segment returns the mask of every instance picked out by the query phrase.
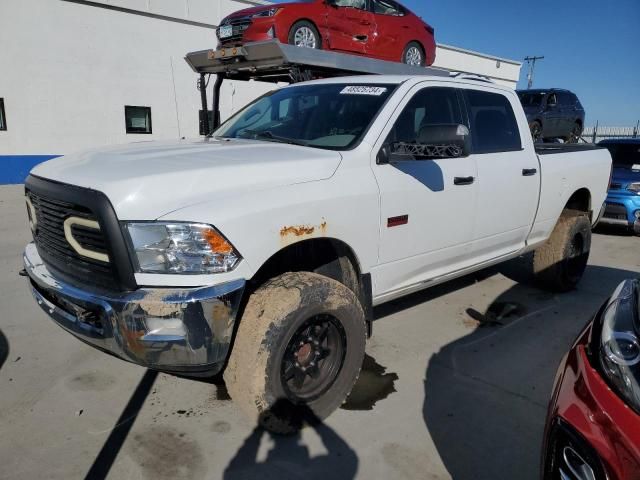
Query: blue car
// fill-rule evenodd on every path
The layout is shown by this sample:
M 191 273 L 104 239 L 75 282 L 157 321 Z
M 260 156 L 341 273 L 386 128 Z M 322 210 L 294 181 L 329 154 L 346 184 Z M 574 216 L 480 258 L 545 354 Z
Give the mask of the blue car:
M 623 226 L 640 235 L 640 138 L 632 139 L 616 139 L 604 140 L 598 144 L 610 150 L 613 161 L 612 179 L 607 198 L 605 211 L 600 223 Z

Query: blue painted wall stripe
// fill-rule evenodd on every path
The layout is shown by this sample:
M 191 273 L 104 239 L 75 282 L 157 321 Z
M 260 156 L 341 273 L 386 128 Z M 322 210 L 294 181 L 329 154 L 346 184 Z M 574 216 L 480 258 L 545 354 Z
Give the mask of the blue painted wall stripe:
M 0 155 L 0 185 L 7 184 L 19 184 L 24 182 L 31 169 L 38 164 L 61 155 Z

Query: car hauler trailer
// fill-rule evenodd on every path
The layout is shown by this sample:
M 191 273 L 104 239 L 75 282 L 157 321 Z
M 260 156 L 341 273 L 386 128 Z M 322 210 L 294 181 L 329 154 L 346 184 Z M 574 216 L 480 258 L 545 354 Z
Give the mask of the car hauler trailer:
M 340 76 L 369 74 L 374 75 L 409 75 L 450 76 L 449 72 L 441 69 L 412 66 L 400 63 L 374 59 L 362 56 L 338 53 L 308 48 L 303 48 L 281 43 L 275 40 L 252 43 L 239 47 L 226 48 L 215 50 L 211 49 L 188 53 L 184 59 L 199 76 L 198 87 L 200 91 L 203 112 L 208 112 L 208 101 L 205 87 L 208 83 L 207 76 L 216 75 L 213 92 L 212 108 L 213 114 L 213 125 L 209 125 L 208 115 L 203 115 L 204 131 L 206 135 L 221 125 L 219 107 L 221 86 L 225 79 L 236 80 L 254 80 L 275 83 L 281 82 L 290 83 Z

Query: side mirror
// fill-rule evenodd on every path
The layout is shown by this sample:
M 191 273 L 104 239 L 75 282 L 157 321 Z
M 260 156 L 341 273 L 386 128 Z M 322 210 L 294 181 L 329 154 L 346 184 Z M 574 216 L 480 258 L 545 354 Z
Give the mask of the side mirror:
M 469 156 L 471 152 L 471 139 L 469 130 L 467 126 L 460 124 L 438 124 L 421 127 L 416 143 L 401 142 L 397 142 L 392 145 L 391 151 L 392 156 L 405 156 L 409 159 L 420 160 L 455 158 L 460 158 Z
M 337 0 L 325 0 L 324 3 L 328 6 L 332 7 L 337 8 L 336 1 Z

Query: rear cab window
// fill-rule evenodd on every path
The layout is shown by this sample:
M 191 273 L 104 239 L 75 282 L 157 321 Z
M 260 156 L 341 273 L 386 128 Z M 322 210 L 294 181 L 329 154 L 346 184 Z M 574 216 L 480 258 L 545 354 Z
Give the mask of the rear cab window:
M 463 90 L 469 117 L 473 154 L 495 153 L 521 150 L 522 146 L 519 128 L 511 103 L 505 95 L 498 93 L 476 90 Z

